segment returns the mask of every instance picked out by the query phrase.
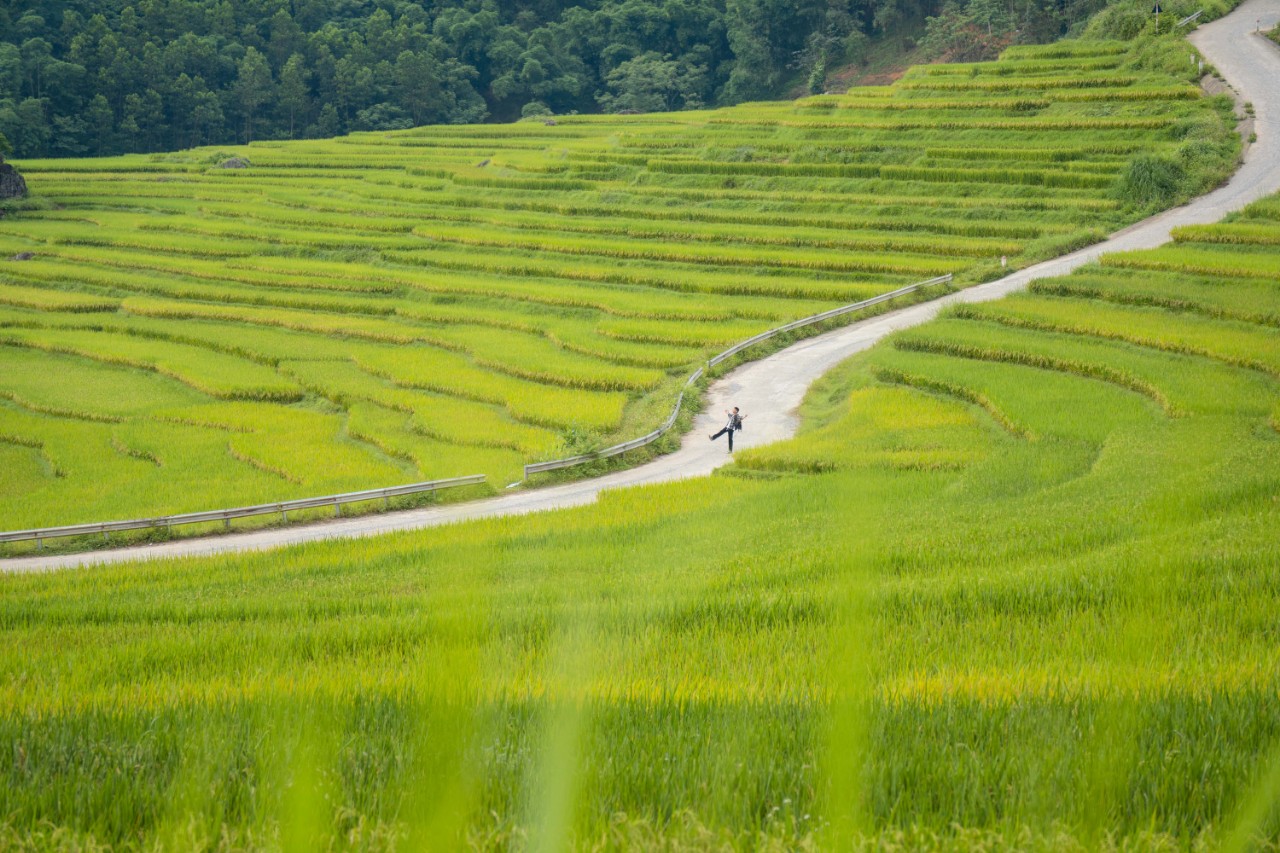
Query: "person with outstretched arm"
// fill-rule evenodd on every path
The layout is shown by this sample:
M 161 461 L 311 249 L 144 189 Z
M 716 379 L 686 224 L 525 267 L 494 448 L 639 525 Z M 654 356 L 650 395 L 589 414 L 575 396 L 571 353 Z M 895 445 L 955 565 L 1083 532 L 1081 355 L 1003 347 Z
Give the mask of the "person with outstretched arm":
M 722 435 L 728 434 L 728 449 L 731 454 L 733 449 L 734 432 L 742 429 L 745 414 L 741 414 L 739 408 L 735 406 L 730 410 L 726 410 L 726 414 L 728 418 L 726 426 L 716 433 L 708 437 L 714 441 Z

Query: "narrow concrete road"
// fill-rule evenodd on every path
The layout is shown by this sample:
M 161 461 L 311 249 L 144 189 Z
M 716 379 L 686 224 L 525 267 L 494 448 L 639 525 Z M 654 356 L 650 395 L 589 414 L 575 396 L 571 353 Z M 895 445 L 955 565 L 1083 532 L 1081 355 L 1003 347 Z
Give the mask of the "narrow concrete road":
M 1230 15 L 1196 30 L 1190 40 L 1244 99 L 1254 104 L 1258 141 L 1250 149 L 1245 163 L 1227 185 L 1180 208 L 1172 209 L 1119 232 L 1105 242 L 948 296 L 871 319 L 799 343 L 776 354 L 737 369 L 710 387 L 706 407 L 677 452 L 637 467 L 591 480 L 498 496 L 469 503 L 298 526 L 69 555 L 47 556 L 0 561 L 0 572 L 34 571 L 111 563 L 269 549 L 302 542 L 367 536 L 434 526 L 462 520 L 522 514 L 590 504 L 606 489 L 704 476 L 730 461 L 724 439 L 712 444 L 706 437 L 724 423 L 723 409 L 735 404 L 748 414 L 747 428 L 739 437 L 738 448 L 772 442 L 794 436 L 798 423 L 795 412 L 810 385 L 835 365 L 895 331 L 927 322 L 949 304 L 990 301 L 1025 288 L 1032 280 L 1065 274 L 1107 252 L 1157 247 L 1169 240 L 1170 229 L 1181 225 L 1211 223 L 1257 199 L 1280 190 L 1280 49 L 1255 31 L 1280 24 L 1280 0 L 1248 0 Z

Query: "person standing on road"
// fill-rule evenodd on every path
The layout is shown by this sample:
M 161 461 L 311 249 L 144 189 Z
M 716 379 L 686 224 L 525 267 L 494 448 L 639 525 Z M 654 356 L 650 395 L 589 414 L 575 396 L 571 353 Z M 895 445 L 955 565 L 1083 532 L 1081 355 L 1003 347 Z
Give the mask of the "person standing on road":
M 726 426 L 716 433 L 709 436 L 710 440 L 715 440 L 727 433 L 728 437 L 728 449 L 731 454 L 733 450 L 734 432 L 742 429 L 743 423 L 746 415 L 740 413 L 739 408 L 735 406 L 732 410 L 726 410 L 726 414 L 728 418 Z

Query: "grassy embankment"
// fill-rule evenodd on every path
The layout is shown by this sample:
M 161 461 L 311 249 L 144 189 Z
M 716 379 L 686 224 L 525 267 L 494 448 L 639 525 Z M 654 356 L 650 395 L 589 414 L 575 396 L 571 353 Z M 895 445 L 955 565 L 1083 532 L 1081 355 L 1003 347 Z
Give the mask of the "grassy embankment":
M 727 477 L 614 493 L 592 508 L 255 555 L 0 579 L 0 781 L 2 844 L 251 847 L 312 840 L 334 848 L 379 849 L 453 837 L 483 846 L 843 846 L 852 837 L 886 846 L 1045 849 L 1247 849 L 1251 837 L 1280 841 L 1280 334 L 1280 199 L 1267 199 L 1221 225 L 1181 229 L 1173 247 L 1111 256 L 1069 277 L 1035 283 L 1029 294 L 951 312 L 851 360 L 810 395 L 806 430 L 792 442 L 745 451 Z
M 1225 101 L 1200 97 L 1178 39 L 1083 42 L 1013 50 L 998 63 L 918 67 L 893 86 L 781 104 L 754 104 L 715 112 L 623 117 L 574 117 L 502 127 L 432 127 L 406 132 L 102 160 L 21 163 L 44 208 L 0 220 L 0 257 L 31 251 L 32 260 L 0 262 L 0 445 L 10 461 L 0 482 L 0 516 L 6 529 L 206 509 L 475 473 L 499 487 L 518 478 L 521 464 L 640 435 L 663 419 L 684 376 L 711 351 L 785 321 L 949 271 L 966 284 L 996 275 L 1002 254 L 1015 266 L 1064 251 L 1223 178 L 1237 155 Z M 248 170 L 216 168 L 234 154 L 249 159 Z

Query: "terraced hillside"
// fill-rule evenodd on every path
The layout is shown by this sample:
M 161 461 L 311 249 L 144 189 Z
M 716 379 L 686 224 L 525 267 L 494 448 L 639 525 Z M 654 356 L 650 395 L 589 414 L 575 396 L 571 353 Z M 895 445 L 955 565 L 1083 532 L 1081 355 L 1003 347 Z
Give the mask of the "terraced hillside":
M 339 139 L 109 160 L 28 162 L 21 165 L 47 207 L 0 221 L 0 256 L 34 255 L 0 265 L 0 511 L 8 528 L 202 509 L 481 472 L 497 487 L 518 478 L 521 463 L 641 434 L 661 420 L 685 374 L 710 352 L 773 325 L 940 273 L 955 272 L 961 284 L 993 276 L 1003 255 L 1014 265 L 1060 252 L 1223 177 L 1237 154 L 1225 100 L 1199 97 L 1181 40 L 1134 43 L 1073 43 L 1012 51 L 997 63 L 917 68 L 893 87 L 719 111 L 606 118 L 578 116 L 502 127 L 436 127 Z M 236 155 L 250 168 L 219 168 Z
M 846 847 L 854 835 L 891 849 L 1264 849 L 1280 841 L 1280 634 L 1280 290 L 1280 198 L 1269 198 L 1220 225 L 1182 229 L 1172 247 L 1120 255 L 1005 300 L 956 310 L 851 360 L 810 395 L 806 430 L 792 442 L 744 451 L 728 476 L 608 494 L 594 507 L 255 555 L 0 578 L 0 633 L 12 654 L 0 657 L 0 740 L 0 839 L 7 844 L 266 847 L 278 842 L 377 850 L 446 839 L 484 847 Z

